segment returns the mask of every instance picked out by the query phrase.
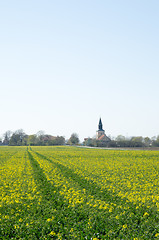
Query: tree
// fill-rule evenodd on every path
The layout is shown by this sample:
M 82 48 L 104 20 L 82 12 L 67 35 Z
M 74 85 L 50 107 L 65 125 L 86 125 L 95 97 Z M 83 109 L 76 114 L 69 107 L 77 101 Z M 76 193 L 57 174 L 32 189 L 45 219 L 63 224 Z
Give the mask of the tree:
M 39 131 L 38 131 L 36 135 L 38 140 L 37 145 L 41 146 L 44 145 L 45 132 L 41 130 Z
M 115 146 L 113 147 L 129 147 L 129 140 L 125 138 L 126 137 L 122 135 L 118 135 L 115 140 L 115 141 L 110 144 L 111 146 L 111 144 Z
M 9 145 L 10 137 L 11 139 L 11 134 L 12 134 L 10 130 L 8 132 L 7 130 L 4 134 L 3 145 Z
M 159 147 L 159 134 L 157 137 L 153 137 L 152 144 L 152 146 L 157 147 Z
M 54 145 L 64 145 L 65 143 L 65 138 L 62 136 L 57 136 L 56 139 L 56 144 Z
M 125 141 L 126 139 L 125 140 L 125 136 L 121 135 L 118 135 L 115 140 L 118 141 Z
M 96 138 L 91 138 L 89 137 L 85 139 L 84 140 L 83 144 L 86 146 L 95 147 L 97 146 L 97 143 Z
M 152 142 L 150 138 L 149 137 L 145 137 L 143 140 L 144 143 L 146 147 L 150 147 L 152 144 Z
M 19 146 L 26 145 L 26 136 L 27 136 L 22 129 L 18 129 L 20 130 L 15 131 L 12 135 L 9 142 L 9 145 L 15 146 Z
M 138 136 L 136 137 L 132 137 L 131 140 L 132 147 L 144 147 L 143 138 L 142 136 Z
M 34 133 L 33 135 L 29 135 L 27 140 L 27 144 L 31 146 L 37 145 L 38 139 L 36 135 Z
M 59 136 L 55 137 L 51 136 L 51 140 L 50 138 L 47 142 L 47 145 L 51 146 L 56 145 L 64 145 L 65 143 L 65 138 L 63 136 Z
M 79 143 L 79 138 L 77 134 L 76 133 L 72 133 L 71 137 L 69 138 L 68 143 L 70 145 L 78 145 Z

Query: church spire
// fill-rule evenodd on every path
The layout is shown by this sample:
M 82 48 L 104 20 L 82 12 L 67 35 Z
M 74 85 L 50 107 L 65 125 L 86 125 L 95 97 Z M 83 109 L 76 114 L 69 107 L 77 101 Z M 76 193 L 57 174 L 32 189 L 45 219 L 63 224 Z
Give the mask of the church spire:
M 98 128 L 98 130 L 103 130 L 103 128 L 101 119 L 100 117 Z

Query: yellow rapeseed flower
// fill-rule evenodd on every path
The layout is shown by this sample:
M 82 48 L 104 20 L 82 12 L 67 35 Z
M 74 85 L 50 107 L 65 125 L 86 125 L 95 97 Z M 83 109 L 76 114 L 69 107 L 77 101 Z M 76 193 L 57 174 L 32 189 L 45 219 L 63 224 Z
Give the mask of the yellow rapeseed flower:
M 49 235 L 54 236 L 57 234 L 53 231 L 52 230 L 49 234 Z
M 126 227 L 127 229 L 127 224 L 126 224 L 122 226 L 124 230 Z

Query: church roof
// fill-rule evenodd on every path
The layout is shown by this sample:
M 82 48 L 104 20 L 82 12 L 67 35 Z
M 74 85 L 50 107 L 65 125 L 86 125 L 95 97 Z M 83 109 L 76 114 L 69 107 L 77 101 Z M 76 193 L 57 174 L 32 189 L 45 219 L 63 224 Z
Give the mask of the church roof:
M 99 140 L 103 140 L 104 137 L 105 139 L 105 135 L 104 134 L 102 135 L 97 139 Z
M 102 135 L 97 139 L 100 141 L 110 141 L 110 138 L 108 137 L 104 134 Z

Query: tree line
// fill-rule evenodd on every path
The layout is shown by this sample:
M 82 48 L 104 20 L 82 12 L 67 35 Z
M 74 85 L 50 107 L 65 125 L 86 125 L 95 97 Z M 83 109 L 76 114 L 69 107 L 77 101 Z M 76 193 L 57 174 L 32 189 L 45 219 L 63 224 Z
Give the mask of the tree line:
M 84 142 L 85 147 L 86 146 L 99 147 L 159 147 L 159 134 L 157 137 L 155 136 L 151 138 L 147 137 L 137 136 L 130 137 L 126 137 L 122 135 L 118 135 L 117 137 L 108 142 L 102 141 L 100 141 L 95 138 L 86 138 Z
M 93 147 L 146 147 L 159 147 L 159 134 L 157 137 L 155 136 L 151 138 L 147 137 L 137 136 L 129 137 L 129 138 L 122 135 L 119 135 L 115 138 L 114 138 L 107 142 L 103 141 L 100 141 L 95 138 L 86 138 L 83 143 L 80 143 L 79 137 L 78 137 L 77 133 L 72 133 L 69 139 L 66 140 L 65 137 L 61 136 L 54 136 L 47 134 L 46 134 L 42 131 L 40 131 L 35 134 L 28 135 L 21 129 L 19 129 L 14 132 L 8 131 L 5 132 L 2 139 L 0 139 L 0 145 L 17 146 L 44 146 L 65 145 L 83 145 Z
M 17 146 L 46 146 L 63 145 L 67 144 L 71 145 L 75 145 L 79 144 L 79 139 L 77 134 L 75 133 L 74 132 L 68 140 L 67 140 L 62 136 L 54 136 L 47 134 L 46 135 L 43 131 L 39 131 L 38 133 L 30 135 L 26 134 L 22 129 L 19 129 L 14 132 L 8 131 L 5 132 L 2 139 L 0 139 L 0 145 Z

